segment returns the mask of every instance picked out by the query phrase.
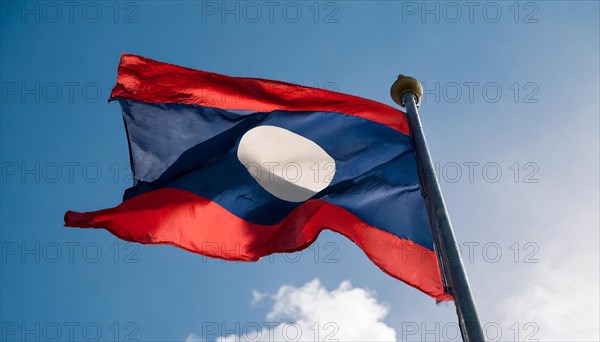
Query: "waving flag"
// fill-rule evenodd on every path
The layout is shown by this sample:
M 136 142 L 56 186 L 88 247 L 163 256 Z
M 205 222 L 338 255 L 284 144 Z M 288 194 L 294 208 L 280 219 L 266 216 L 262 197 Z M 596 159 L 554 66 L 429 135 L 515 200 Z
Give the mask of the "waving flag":
M 148 244 L 170 244 L 196 253 L 228 260 L 255 261 L 271 253 L 297 251 L 308 247 L 324 229 L 335 231 L 355 242 L 378 267 L 388 274 L 440 300 L 452 299 L 443 284 L 419 181 L 414 151 L 405 114 L 389 106 L 354 96 L 270 80 L 230 77 L 159 62 L 138 56 L 124 54 L 120 62 L 117 82 L 110 99 L 119 101 L 122 108 L 129 146 L 134 183 L 125 193 L 123 203 L 113 208 L 86 213 L 66 212 L 65 226 L 105 228 L 121 239 Z

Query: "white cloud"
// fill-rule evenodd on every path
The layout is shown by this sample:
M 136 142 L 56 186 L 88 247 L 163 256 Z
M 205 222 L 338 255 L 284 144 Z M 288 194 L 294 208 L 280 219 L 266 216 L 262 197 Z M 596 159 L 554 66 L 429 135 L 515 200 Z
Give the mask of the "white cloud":
M 520 325 L 521 338 L 529 334 L 533 338 L 545 341 L 600 341 L 600 321 L 599 290 L 597 255 L 593 257 L 575 250 L 562 250 L 557 253 L 562 257 L 554 257 L 542 265 L 532 275 L 526 290 L 516 295 L 507 298 L 501 308 L 507 318 L 507 326 L 517 321 Z M 529 322 L 534 324 L 526 327 Z
M 193 333 L 191 334 L 189 334 L 185 340 L 187 342 L 204 342 L 204 340 L 197 335 Z
M 268 293 L 263 293 L 256 290 L 253 290 L 252 293 L 252 304 L 257 304 L 264 300 L 268 295 Z
M 323 286 L 317 278 L 300 287 L 286 285 L 281 287 L 276 294 L 265 294 L 254 291 L 254 302 L 272 300 L 272 306 L 266 317 L 266 323 L 254 324 L 261 329 L 243 329 L 236 335 L 230 335 L 219 337 L 218 342 L 240 341 L 396 341 L 396 334 L 395 330 L 382 321 L 388 315 L 388 308 L 377 301 L 374 293 L 366 289 L 353 287 L 349 281 L 342 282 L 338 288 L 330 291 Z M 187 341 L 202 341 L 201 335 L 189 334 Z

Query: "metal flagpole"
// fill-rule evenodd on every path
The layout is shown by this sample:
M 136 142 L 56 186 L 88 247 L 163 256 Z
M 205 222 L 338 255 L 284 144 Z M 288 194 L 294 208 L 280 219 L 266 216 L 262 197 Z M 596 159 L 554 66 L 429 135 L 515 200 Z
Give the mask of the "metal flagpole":
M 391 89 L 391 97 L 399 105 L 405 107 L 410 124 L 411 134 L 415 147 L 423 193 L 426 201 L 434 242 L 440 263 L 445 284 L 454 298 L 456 308 L 463 341 L 467 342 L 479 342 L 485 340 L 467 277 L 443 198 L 428 148 L 417 109 L 421 101 L 423 91 L 420 83 L 415 78 L 399 75 Z

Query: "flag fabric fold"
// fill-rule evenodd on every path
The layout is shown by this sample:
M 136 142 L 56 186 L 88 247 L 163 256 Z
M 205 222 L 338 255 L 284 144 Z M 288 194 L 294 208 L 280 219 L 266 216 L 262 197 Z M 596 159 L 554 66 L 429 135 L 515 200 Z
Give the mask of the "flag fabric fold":
M 444 286 L 421 191 L 413 147 L 405 114 L 389 106 L 354 96 L 281 82 L 252 78 L 236 78 L 172 65 L 125 53 L 120 60 L 117 82 L 110 97 L 122 106 L 130 153 L 134 185 L 125 191 L 124 202 L 114 208 L 82 213 L 69 211 L 64 215 L 67 227 L 104 228 L 123 240 L 149 244 L 169 244 L 196 253 L 227 260 L 254 261 L 273 253 L 300 251 L 309 246 L 325 228 L 341 234 L 357 244 L 374 263 L 386 273 L 424 292 L 440 301 L 453 299 Z

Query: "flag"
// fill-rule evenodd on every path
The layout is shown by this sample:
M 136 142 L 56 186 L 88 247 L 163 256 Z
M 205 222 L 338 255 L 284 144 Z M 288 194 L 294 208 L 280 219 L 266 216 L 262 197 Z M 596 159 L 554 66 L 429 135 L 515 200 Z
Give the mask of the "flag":
M 114 208 L 82 213 L 69 211 L 65 215 L 65 227 L 104 228 L 123 240 L 149 244 L 169 244 L 195 253 L 228 260 L 255 261 L 273 253 L 298 251 L 308 247 L 325 228 L 339 233 L 356 243 L 381 270 L 441 301 L 452 299 L 443 283 L 417 171 L 417 164 L 406 115 L 397 109 L 367 99 L 326 90 L 255 78 L 238 78 L 176 66 L 125 53 L 119 64 L 117 83 L 110 97 L 121 105 L 130 152 L 133 186 L 125 191 L 123 202 Z

